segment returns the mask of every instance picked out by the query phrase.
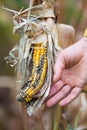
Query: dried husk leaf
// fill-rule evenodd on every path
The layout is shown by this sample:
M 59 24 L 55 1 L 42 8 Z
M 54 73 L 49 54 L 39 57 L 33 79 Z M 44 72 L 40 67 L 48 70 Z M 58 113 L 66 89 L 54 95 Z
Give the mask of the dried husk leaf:
M 32 63 L 31 62 L 33 50 L 32 49 L 32 44 L 41 43 L 43 43 L 43 47 L 47 47 L 47 51 L 48 67 L 46 79 L 42 87 L 39 91 L 39 92 L 34 95 L 33 97 L 38 98 L 34 101 L 29 102 L 31 103 L 27 103 L 27 111 L 29 115 L 32 115 L 33 111 L 34 113 L 35 108 L 39 107 L 43 104 L 49 93 L 51 85 L 51 81 L 53 68 L 57 52 L 61 50 L 59 46 L 58 45 L 58 40 L 57 29 L 55 22 L 54 24 L 54 19 L 50 18 L 48 18 L 47 22 L 43 19 L 42 18 L 42 14 L 44 13 L 47 15 L 44 11 L 48 11 L 48 13 L 51 9 L 51 17 L 54 17 L 54 13 L 53 11 L 52 4 L 50 4 L 47 2 L 46 2 L 42 4 L 34 7 L 32 6 L 29 7 L 29 9 L 22 11 L 21 11 L 13 17 L 14 22 L 15 24 L 14 28 L 14 32 L 18 32 L 21 34 L 21 38 L 19 42 L 10 52 L 10 56 L 7 58 L 8 60 L 11 64 L 11 66 L 15 66 L 16 67 L 17 75 L 17 82 L 19 83 L 18 92 L 19 93 L 18 96 L 20 95 L 23 90 L 22 91 L 22 86 L 25 86 L 26 89 L 26 85 L 25 85 L 28 81 L 31 74 L 32 67 Z M 43 15 L 44 17 L 46 16 L 44 15 Z M 27 87 L 29 87 L 28 85 Z

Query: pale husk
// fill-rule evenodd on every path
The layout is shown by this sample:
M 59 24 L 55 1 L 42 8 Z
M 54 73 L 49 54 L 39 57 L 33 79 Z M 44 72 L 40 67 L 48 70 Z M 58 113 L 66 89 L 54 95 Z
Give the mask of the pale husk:
M 38 94 L 34 95 L 34 97 L 38 97 L 37 100 L 34 101 L 28 104 L 27 105 L 27 111 L 29 115 L 32 115 L 33 111 L 34 113 L 35 108 L 40 107 L 42 105 L 49 94 L 50 89 L 51 85 L 52 74 L 53 72 L 53 67 L 54 65 L 57 52 L 61 50 L 58 44 L 58 40 L 57 29 L 56 24 L 55 24 L 53 19 L 49 17 L 46 23 L 44 19 L 42 19 L 42 15 L 44 18 L 46 13 L 47 16 L 47 12 L 45 12 L 45 10 L 49 12 L 51 10 L 52 12 L 50 17 L 54 17 L 54 15 L 52 5 L 46 2 L 47 3 L 41 3 L 43 4 L 33 7 L 34 6 L 30 5 L 29 9 L 22 11 L 17 14 L 13 17 L 14 24 L 15 24 L 13 32 L 18 32 L 21 34 L 21 38 L 18 44 L 11 50 L 9 54 L 10 54 L 8 58 L 7 56 L 7 60 L 11 63 L 11 66 L 15 66 L 16 67 L 17 77 L 17 82 L 19 83 L 18 88 L 18 94 L 20 94 L 22 90 L 21 91 L 22 86 L 27 83 L 29 78 L 31 67 L 32 65 L 30 61 L 32 58 L 32 51 L 30 51 L 32 48 L 32 44 L 39 43 L 43 43 L 44 48 L 45 47 L 47 46 L 47 55 L 48 63 L 47 78 L 44 83 L 44 84 Z

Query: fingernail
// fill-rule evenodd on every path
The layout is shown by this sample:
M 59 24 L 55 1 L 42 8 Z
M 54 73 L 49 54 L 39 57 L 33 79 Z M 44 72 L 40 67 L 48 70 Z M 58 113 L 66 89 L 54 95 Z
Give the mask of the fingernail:
M 54 84 L 57 80 L 56 76 L 54 74 L 53 79 Z

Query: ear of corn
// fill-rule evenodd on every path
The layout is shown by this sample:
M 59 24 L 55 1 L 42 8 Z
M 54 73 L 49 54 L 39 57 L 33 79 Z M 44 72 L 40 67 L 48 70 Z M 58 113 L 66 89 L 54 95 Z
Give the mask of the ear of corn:
M 33 61 L 32 64 L 33 62 L 32 67 L 33 65 L 32 69 L 31 73 L 32 73 L 30 77 L 29 76 L 29 80 L 26 86 L 26 83 L 23 88 L 21 90 L 18 96 L 17 95 L 17 100 L 19 101 L 23 101 L 27 103 L 31 101 L 35 94 L 38 93 L 38 92 L 42 87 L 44 83 L 46 76 L 48 66 L 47 51 L 47 47 L 45 47 L 44 48 L 43 43 L 36 43 L 38 44 L 34 44 L 30 47 L 33 49 L 32 60 Z
M 27 111 L 29 115 L 32 115 L 33 112 L 36 107 L 41 107 L 41 105 L 42 105 L 49 94 L 49 90 L 50 91 L 53 66 L 54 64 L 56 55 L 60 48 L 58 45 L 58 38 L 56 26 L 54 22 L 54 13 L 53 8 L 49 5 L 49 1 L 48 4 L 44 1 L 42 4 L 34 7 L 30 5 L 28 9 L 23 11 L 17 12 L 13 18 L 14 22 L 14 32 L 18 32 L 21 34 L 21 38 L 18 44 L 11 50 L 9 54 L 10 54 L 7 58 L 7 59 L 11 65 L 16 67 L 17 75 L 17 79 L 18 83 L 17 86 L 18 91 L 17 100 L 21 102 L 25 102 L 27 106 Z M 43 18 L 49 18 L 49 19 L 45 21 Z M 45 8 L 46 6 L 46 10 Z M 49 11 L 50 9 L 50 13 Z M 49 23 L 50 21 L 50 25 Z

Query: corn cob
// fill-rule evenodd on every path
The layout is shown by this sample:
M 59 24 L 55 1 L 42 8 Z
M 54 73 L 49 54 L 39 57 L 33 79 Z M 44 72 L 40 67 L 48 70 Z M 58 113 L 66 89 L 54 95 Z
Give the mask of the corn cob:
M 47 70 L 48 66 L 47 51 L 47 47 L 45 47 L 44 48 L 43 43 L 36 43 L 38 44 L 34 44 L 30 47 L 33 49 L 32 60 L 33 65 L 32 69 L 31 76 L 29 76 L 29 80 L 22 88 L 18 96 L 17 95 L 17 100 L 23 102 L 23 101 L 27 103 L 31 101 L 35 95 L 36 94 L 37 94 L 42 87 L 45 81 Z

